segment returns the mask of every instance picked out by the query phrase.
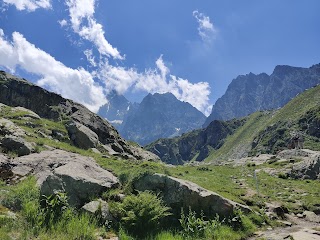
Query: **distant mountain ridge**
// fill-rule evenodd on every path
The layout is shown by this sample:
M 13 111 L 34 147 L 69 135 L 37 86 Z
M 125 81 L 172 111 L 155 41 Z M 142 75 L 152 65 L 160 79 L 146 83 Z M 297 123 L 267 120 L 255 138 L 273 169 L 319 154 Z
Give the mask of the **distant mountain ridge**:
M 180 101 L 171 93 L 166 93 L 162 94 L 157 93 L 153 94 L 149 94 L 144 98 L 140 104 L 132 104 L 122 96 L 117 95 L 110 98 L 108 104 L 100 108 L 99 115 L 111 121 L 118 119 L 122 121 L 122 124 L 114 124 L 122 136 L 128 140 L 134 141 L 142 145 L 144 145 L 160 138 L 165 138 L 178 136 L 185 132 L 200 128 L 206 119 L 205 115 L 188 103 Z
M 119 130 L 120 130 L 123 125 L 122 124 L 125 119 L 129 113 L 130 111 L 134 111 L 138 106 L 138 104 L 136 103 L 132 103 L 123 96 L 123 95 L 119 94 L 114 90 L 107 95 L 108 103 L 100 107 L 98 114 L 99 115 L 107 120 L 114 126 Z
M 223 96 L 217 100 L 213 107 L 210 115 L 205 122 L 203 126 L 206 127 L 214 120 L 229 120 L 235 118 L 243 117 L 257 111 L 275 109 L 282 107 L 298 94 L 311 87 L 320 84 L 320 64 L 316 64 L 309 68 L 295 67 L 284 65 L 280 65 L 276 66 L 273 72 L 270 76 L 266 73 L 262 73 L 257 75 L 251 73 L 239 76 L 231 82 Z
M 270 111 L 258 111 L 244 118 L 225 121 L 219 120 L 212 121 L 207 128 L 195 130 L 184 134 L 181 136 L 169 139 L 160 139 L 144 147 L 159 156 L 164 162 L 176 165 L 191 161 L 222 161 L 230 159 L 238 159 L 249 156 L 254 156 L 265 153 L 274 154 L 290 147 L 290 143 L 296 134 L 303 136 L 305 148 L 318 151 L 320 150 L 320 85 L 305 91 L 294 98 L 283 107 L 279 109 Z

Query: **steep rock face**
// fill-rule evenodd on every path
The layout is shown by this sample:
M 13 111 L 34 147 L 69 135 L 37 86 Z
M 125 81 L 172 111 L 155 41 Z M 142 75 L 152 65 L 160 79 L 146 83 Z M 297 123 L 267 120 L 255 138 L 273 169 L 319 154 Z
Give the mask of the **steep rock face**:
M 126 139 L 138 142 L 139 144 L 144 145 L 160 138 L 177 136 L 185 132 L 200 128 L 206 118 L 201 112 L 188 103 L 179 101 L 174 95 L 170 93 L 161 94 L 155 93 L 157 94 L 150 94 L 145 97 L 137 109 L 130 114 L 125 121 L 120 132 Z
M 158 155 L 164 162 L 176 165 L 189 161 L 196 157 L 195 160 L 200 161 L 204 160 L 210 154 L 210 149 L 217 149 L 222 146 L 226 137 L 231 134 L 239 127 L 243 125 L 246 119 L 241 120 L 232 120 L 225 122 L 216 120 L 210 123 L 210 124 L 207 128 L 193 131 L 187 134 L 183 134 L 182 136 L 170 139 L 160 139 L 146 146 L 146 149 Z
M 220 98 L 216 102 L 212 109 L 212 112 L 204 124 L 204 127 L 208 126 L 210 122 L 217 119 L 220 120 L 228 120 L 237 117 L 242 117 L 257 111 L 275 109 L 283 106 L 298 94 L 311 87 L 320 84 L 320 63 L 309 68 L 294 67 L 282 65 L 276 67 L 270 76 L 264 73 L 257 75 L 252 73 L 239 76 L 231 82 L 225 94 Z
M 146 190 L 153 191 L 159 194 L 167 205 L 170 206 L 175 214 L 179 214 L 183 207 L 186 211 L 190 206 L 191 209 L 199 212 L 202 211 L 208 217 L 215 217 L 217 213 L 221 217 L 231 217 L 236 207 L 247 213 L 251 211 L 248 207 L 234 202 L 221 196 L 214 192 L 205 189 L 192 182 L 160 174 L 153 174 L 144 176 L 134 182 L 134 188 L 139 191 L 144 191 Z
M 97 135 L 99 142 L 103 145 L 107 145 L 113 149 L 116 152 L 120 153 L 127 158 L 140 159 L 145 159 L 145 157 L 152 159 L 158 159 L 153 155 L 130 145 L 122 138 L 121 138 L 116 129 L 109 123 L 82 105 L 74 102 L 72 100 L 66 99 L 57 94 L 45 90 L 40 87 L 33 84 L 24 79 L 20 79 L 2 71 L 0 71 L 0 102 L 12 107 L 20 106 L 31 110 L 43 118 L 57 120 L 67 119 L 72 120 L 81 124 L 89 129 Z
M 98 115 L 106 119 L 114 126 L 119 130 L 121 129 L 123 125 L 122 124 L 128 115 L 138 107 L 138 104 L 129 102 L 124 96 L 119 94 L 115 91 L 113 91 L 107 95 L 108 103 L 100 107 L 99 112 L 98 110 Z

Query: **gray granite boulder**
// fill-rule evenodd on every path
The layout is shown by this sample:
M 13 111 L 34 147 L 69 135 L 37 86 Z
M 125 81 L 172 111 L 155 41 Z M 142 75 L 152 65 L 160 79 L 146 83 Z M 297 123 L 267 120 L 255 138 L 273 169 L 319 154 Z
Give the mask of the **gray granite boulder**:
M 70 121 L 66 126 L 67 129 L 69 134 L 70 139 L 72 140 L 75 145 L 83 149 L 95 148 L 97 146 L 99 142 L 98 135 L 87 127 L 79 123 L 74 121 Z
M 228 217 L 232 216 L 234 210 L 238 208 L 245 212 L 249 212 L 251 211 L 249 207 L 242 205 L 225 198 L 214 192 L 205 189 L 192 182 L 160 174 L 154 174 L 152 175 L 146 175 L 135 181 L 133 185 L 136 190 L 141 191 L 149 190 L 158 193 L 163 199 L 166 204 L 171 207 L 176 214 L 180 213 L 181 208 L 188 210 L 189 206 L 193 210 L 200 212 L 202 210 L 207 217 L 215 217 L 217 213 L 220 217 Z
M 117 187 L 119 183 L 117 178 L 113 174 L 106 170 L 101 168 L 92 158 L 79 155 L 79 154 L 67 152 L 62 150 L 55 150 L 53 151 L 46 151 L 12 159 L 2 160 L 0 163 L 0 170 L 5 169 L 8 176 L 12 175 L 12 178 L 23 177 L 29 175 L 33 175 L 37 178 L 37 182 L 40 187 L 41 194 L 48 195 L 53 194 L 55 190 L 65 191 L 68 197 L 70 205 L 77 207 L 81 207 L 91 199 L 112 188 Z

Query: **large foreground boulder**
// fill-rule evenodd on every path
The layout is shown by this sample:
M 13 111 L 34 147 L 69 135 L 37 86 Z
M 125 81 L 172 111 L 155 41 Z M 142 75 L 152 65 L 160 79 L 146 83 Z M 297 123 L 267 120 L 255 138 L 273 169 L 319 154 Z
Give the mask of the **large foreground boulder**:
M 205 189 L 192 182 L 160 174 L 155 174 L 151 175 L 146 175 L 142 177 L 134 182 L 134 188 L 139 191 L 150 190 L 160 194 L 166 204 L 172 208 L 175 214 L 179 214 L 182 208 L 187 209 L 191 206 L 191 209 L 200 212 L 202 210 L 207 217 L 215 217 L 217 213 L 220 217 L 228 217 L 232 216 L 235 209 L 238 208 L 245 212 L 250 212 L 251 210 L 246 206 L 237 203 L 225 198 L 214 192 Z
M 31 174 L 35 176 L 40 187 L 41 194 L 48 195 L 53 194 L 55 190 L 66 192 L 71 206 L 79 207 L 88 202 L 94 197 L 99 195 L 103 192 L 118 185 L 118 179 L 110 172 L 99 167 L 93 159 L 89 157 L 85 157 L 78 154 L 68 152 L 61 150 L 55 150 L 53 151 L 44 151 L 40 153 L 16 158 L 5 161 L 3 159 L 0 163 L 0 173 L 4 168 L 7 176 L 18 177 L 16 176 L 23 177 Z

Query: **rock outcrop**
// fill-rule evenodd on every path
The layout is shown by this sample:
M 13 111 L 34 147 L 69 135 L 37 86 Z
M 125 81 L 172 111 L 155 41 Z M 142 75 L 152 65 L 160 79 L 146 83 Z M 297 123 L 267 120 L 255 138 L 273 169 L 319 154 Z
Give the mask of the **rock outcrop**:
M 54 193 L 54 191 L 62 191 L 67 193 L 70 205 L 77 207 L 79 207 L 88 202 L 95 196 L 99 196 L 103 192 L 118 186 L 118 179 L 110 172 L 99 167 L 95 161 L 89 157 L 85 157 L 78 154 L 68 152 L 61 150 L 55 150 L 51 151 L 45 151 L 12 159 L 2 159 L 0 162 L 0 169 L 1 177 L 7 176 L 5 180 L 9 181 L 14 179 L 21 178 L 28 175 L 33 175 L 37 178 L 37 182 L 40 187 L 41 194 L 50 195 Z
M 320 152 L 313 151 L 305 149 L 300 149 L 298 150 L 290 150 L 284 151 L 279 155 L 282 156 L 287 156 L 287 158 L 291 151 L 291 157 L 300 158 L 302 161 L 299 162 L 294 164 L 291 168 L 288 173 L 289 176 L 296 179 L 311 179 L 313 180 L 320 179 Z
M 141 148 L 130 145 L 119 135 L 116 129 L 108 122 L 89 110 L 81 104 L 76 103 L 57 94 L 47 91 L 42 88 L 31 83 L 26 80 L 15 77 L 3 71 L 0 71 L 0 102 L 12 107 L 23 107 L 32 111 L 42 118 L 45 118 L 57 121 L 64 120 L 71 120 L 84 126 L 80 130 L 91 141 L 97 137 L 100 145 L 106 145 L 106 149 L 113 149 L 117 155 L 127 158 L 142 160 L 158 160 L 158 159 L 154 154 L 146 153 Z M 75 145 L 82 146 L 77 137 L 74 137 Z M 83 147 L 87 150 L 88 145 L 84 144 Z M 74 132 L 70 131 L 71 135 L 74 136 Z M 79 133 L 79 126 L 77 132 Z M 83 130 L 85 126 L 86 130 Z M 112 146 L 117 146 L 116 148 Z
M 217 100 L 212 109 L 212 112 L 205 122 L 204 127 L 208 126 L 213 120 L 227 120 L 242 117 L 257 111 L 275 109 L 282 107 L 298 94 L 316 85 L 320 84 L 320 63 L 307 68 L 284 66 L 276 66 L 273 72 L 270 76 L 264 73 L 256 75 L 252 73 L 245 75 L 240 75 L 230 83 L 227 90 L 223 96 Z
M 83 149 L 96 148 L 99 143 L 98 135 L 87 127 L 79 123 L 74 121 L 69 121 L 66 125 L 70 138 L 76 146 Z
M 31 153 L 34 149 L 31 143 L 26 142 L 23 138 L 26 134 L 24 130 L 17 126 L 11 121 L 3 118 L 0 118 L 0 146 L 3 151 L 8 152 L 12 152 L 18 155 L 19 156 L 27 155 Z
M 159 194 L 167 205 L 171 207 L 176 214 L 180 213 L 182 207 L 187 210 L 190 206 L 192 210 L 200 212 L 202 210 L 207 217 L 215 217 L 217 213 L 220 217 L 228 217 L 232 216 L 234 210 L 238 208 L 245 212 L 250 212 L 251 210 L 246 206 L 234 202 L 223 197 L 218 194 L 203 188 L 192 182 L 160 174 L 154 174 L 152 175 L 146 175 L 135 181 L 133 185 L 136 190 L 143 191 L 148 190 L 153 191 Z

